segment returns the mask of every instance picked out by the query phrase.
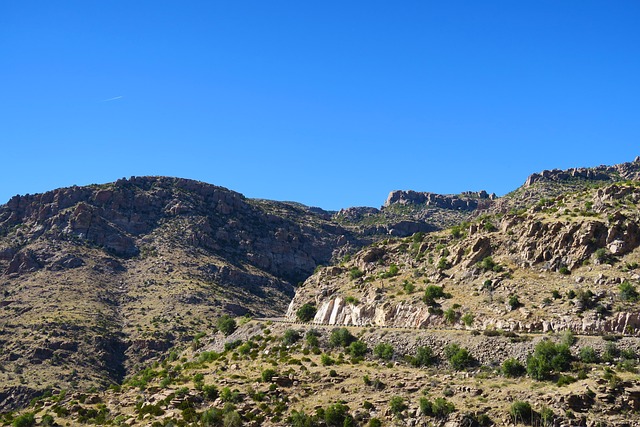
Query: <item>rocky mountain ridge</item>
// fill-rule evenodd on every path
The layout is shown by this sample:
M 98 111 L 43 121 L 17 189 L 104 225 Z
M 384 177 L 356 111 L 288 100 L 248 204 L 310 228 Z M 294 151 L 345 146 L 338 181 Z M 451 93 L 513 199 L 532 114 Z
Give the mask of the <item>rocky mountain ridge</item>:
M 250 199 L 224 188 L 180 178 L 134 177 L 109 184 L 61 189 L 37 195 L 16 196 L 0 208 L 0 380 L 0 410 L 21 405 L 44 389 L 102 388 L 121 381 L 148 362 L 165 357 L 170 350 L 198 344 L 199 337 L 216 328 L 215 321 L 222 314 L 296 317 L 297 309 L 306 302 L 316 305 L 318 323 L 474 330 L 498 329 L 530 332 L 572 330 L 582 333 L 621 333 L 633 336 L 638 326 L 637 308 L 617 295 L 622 283 L 637 284 L 639 225 L 637 205 L 640 198 L 636 182 L 627 182 L 640 167 L 637 161 L 592 172 L 543 173 L 510 195 L 498 199 L 484 192 L 447 196 L 409 191 L 392 192 L 383 208 L 350 208 L 334 213 L 294 203 Z M 422 292 L 430 285 L 442 287 L 450 298 L 438 297 L 426 304 Z
M 425 237 L 390 240 L 372 246 L 354 255 L 348 262 L 319 271 L 299 288 L 287 312 L 288 319 L 295 319 L 297 311 L 305 302 L 318 308 L 313 321 L 319 324 L 423 328 L 444 327 L 490 329 L 536 332 L 571 330 L 577 333 L 605 334 L 614 332 L 640 334 L 640 313 L 634 304 L 624 304 L 617 295 L 621 283 L 639 284 L 640 276 L 635 269 L 640 259 L 640 216 L 637 207 L 640 202 L 640 182 L 608 185 L 533 205 L 527 212 L 481 217 L 469 223 L 465 228 L 455 227 L 447 232 L 435 232 Z M 430 305 L 417 290 L 439 286 L 454 296 Z M 589 295 L 588 301 L 567 301 L 574 307 L 558 306 L 551 300 L 554 289 L 559 297 L 569 291 Z M 460 320 L 466 312 L 474 317 L 473 326 L 465 324 Z M 445 309 L 453 310 L 452 319 L 442 315 Z M 519 301 L 510 306 L 508 301 L 515 295 Z M 539 287 L 544 285 L 547 293 L 541 294 Z

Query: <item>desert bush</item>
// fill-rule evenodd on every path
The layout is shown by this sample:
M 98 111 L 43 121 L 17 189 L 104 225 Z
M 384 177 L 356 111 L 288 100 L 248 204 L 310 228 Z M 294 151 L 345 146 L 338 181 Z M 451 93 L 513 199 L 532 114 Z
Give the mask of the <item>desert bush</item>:
M 627 301 L 634 302 L 638 300 L 638 292 L 635 287 L 629 282 L 625 280 L 619 287 L 619 296 L 623 301 Z
M 527 359 L 527 371 L 530 376 L 537 380 L 543 380 L 550 379 L 553 373 L 564 371 L 569 368 L 572 358 L 569 347 L 563 344 L 556 344 L 548 340 L 543 340 L 536 345 L 534 352 Z
M 596 352 L 593 348 L 593 347 L 588 346 L 580 348 L 579 357 L 582 362 L 587 363 L 598 363 L 599 359 L 599 358 Z
M 304 303 L 296 312 L 296 316 L 300 322 L 307 322 L 312 321 L 317 311 L 316 307 L 313 305 L 308 303 Z
M 433 350 L 429 347 L 421 346 L 416 349 L 416 352 L 414 356 L 410 357 L 409 361 L 411 365 L 415 367 L 428 366 L 432 364 L 434 359 Z
M 319 343 L 319 341 L 318 337 L 320 336 L 320 332 L 315 329 L 311 329 L 306 333 L 305 338 L 306 342 L 309 347 L 318 347 Z
M 533 414 L 531 406 L 528 402 L 520 401 L 515 401 L 511 406 L 509 412 L 513 420 L 516 424 L 520 422 L 525 423 L 530 423 Z
M 474 321 L 474 317 L 473 314 L 469 313 L 465 313 L 461 318 L 461 322 L 462 321 L 464 325 L 468 327 L 472 325 Z
M 345 424 L 345 420 L 350 417 L 349 412 L 349 408 L 343 404 L 337 403 L 329 406 L 324 412 L 324 419 L 327 426 L 332 427 L 343 427 Z
M 428 285 L 425 290 L 425 295 L 424 293 L 423 301 L 429 305 L 435 305 L 435 299 L 440 298 L 448 298 L 451 296 L 443 291 L 443 287 L 435 285 Z
M 450 263 L 446 257 L 441 257 L 438 262 L 436 268 L 440 270 L 450 269 L 451 265 Z
M 358 340 L 351 343 L 348 348 L 349 352 L 352 357 L 363 357 L 366 353 L 368 351 L 367 344 L 362 341 Z
M 356 267 L 354 267 L 349 270 L 349 275 L 351 280 L 354 280 L 363 276 L 364 276 L 365 273 L 363 271 Z
M 298 331 L 292 329 L 288 329 L 284 332 L 282 340 L 285 345 L 291 345 L 298 341 L 300 339 L 300 335 Z
M 384 343 L 378 343 L 374 348 L 373 352 L 375 356 L 383 360 L 391 360 L 394 354 L 394 350 L 392 346 L 390 344 Z
M 337 328 L 332 330 L 329 340 L 329 344 L 333 347 L 347 347 L 353 342 L 357 339 L 350 333 L 348 329 L 344 328 Z
M 217 320 L 216 324 L 219 331 L 228 336 L 236 330 L 237 326 L 235 319 L 234 319 L 228 315 L 223 315 Z
M 521 306 L 523 304 L 521 304 L 517 295 L 511 295 L 508 300 L 508 304 L 512 311 L 513 310 L 514 310 Z
M 518 377 L 523 375 L 526 373 L 526 369 L 523 364 L 514 358 L 510 358 L 505 360 L 502 364 L 501 369 L 504 376 L 509 377 Z
M 269 368 L 264 370 L 261 373 L 261 379 L 263 383 L 271 382 L 274 376 L 277 376 L 277 372 L 273 369 Z
M 467 349 L 463 348 L 456 344 L 453 343 L 446 346 L 444 350 L 445 356 L 449 362 L 452 367 L 457 370 L 462 370 L 468 367 L 473 363 L 473 359 Z
M 321 358 L 321 364 L 324 366 L 329 366 L 335 364 L 335 360 L 325 353 L 322 353 Z
M 456 410 L 454 404 L 448 401 L 444 398 L 436 398 L 432 405 L 432 413 L 434 417 L 440 418 L 444 418 Z
M 13 420 L 12 425 L 14 427 L 30 427 L 35 425 L 35 418 L 34 414 L 30 412 L 27 412 L 23 414 L 18 416 Z
M 399 396 L 394 396 L 390 399 L 389 404 L 389 406 L 392 413 L 396 416 L 400 416 L 404 410 L 408 408 L 405 402 L 403 397 Z

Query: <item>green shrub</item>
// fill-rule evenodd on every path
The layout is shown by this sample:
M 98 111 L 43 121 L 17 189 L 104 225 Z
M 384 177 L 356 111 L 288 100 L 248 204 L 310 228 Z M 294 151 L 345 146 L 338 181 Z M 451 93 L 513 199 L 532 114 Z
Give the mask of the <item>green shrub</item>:
M 553 410 L 545 406 L 540 412 L 540 419 L 542 423 L 542 426 L 546 427 L 548 426 L 549 427 L 554 425 L 555 418 L 556 418 L 554 413 Z
M 343 427 L 346 419 L 351 417 L 348 413 L 349 409 L 346 405 L 338 403 L 331 405 L 324 411 L 324 419 L 327 426 L 334 427 Z
M 435 299 L 440 298 L 448 298 L 451 296 L 443 291 L 443 287 L 435 285 L 428 285 L 426 289 L 424 294 L 423 301 L 429 305 L 435 305 Z
M 354 280 L 363 276 L 364 276 L 365 273 L 358 268 L 356 267 L 354 267 L 349 270 L 349 275 L 351 280 Z
M 423 346 L 419 346 L 416 350 L 416 352 L 414 356 L 410 358 L 410 364 L 416 367 L 429 366 L 433 363 L 434 359 L 433 350 L 429 347 Z
M 619 287 L 620 292 L 619 293 L 620 298 L 624 301 L 634 302 L 638 300 L 638 293 L 634 285 L 629 282 L 625 280 Z
M 390 399 L 389 406 L 391 411 L 395 416 L 399 416 L 401 415 L 403 411 L 407 409 L 407 406 L 405 402 L 403 397 L 399 396 L 394 396 Z
M 399 274 L 399 267 L 395 264 L 391 264 L 388 270 L 380 275 L 381 278 L 390 278 L 395 276 Z
M 312 329 L 306 332 L 305 338 L 306 342 L 309 347 L 318 347 L 319 343 L 319 341 L 318 337 L 320 336 L 320 332 L 315 329 Z
M 457 370 L 462 370 L 468 367 L 473 363 L 473 359 L 467 349 L 463 348 L 456 344 L 453 343 L 446 346 L 444 350 L 445 356 L 449 362 L 452 367 Z
M 237 327 L 236 321 L 228 315 L 222 315 L 217 321 L 217 329 L 225 335 L 229 335 L 235 331 Z
M 410 294 L 414 292 L 415 290 L 415 285 L 407 280 L 406 279 L 403 283 L 403 290 L 404 290 L 406 294 Z
M 49 414 L 46 414 L 42 417 L 40 425 L 41 424 L 43 426 L 51 426 L 55 425 L 55 421 L 53 417 Z
M 614 361 L 615 359 L 619 357 L 620 353 L 620 351 L 616 345 L 612 342 L 607 342 L 605 349 L 605 350 L 602 355 L 602 360 L 609 363 Z
M 560 375 L 556 383 L 559 387 L 560 386 L 568 385 L 577 381 L 578 380 L 574 377 L 570 375 Z
M 521 306 L 521 304 L 517 295 L 511 295 L 508 300 L 508 304 L 512 311 L 513 310 L 514 310 Z
M 469 313 L 465 313 L 461 318 L 461 320 L 465 326 L 469 327 L 473 324 L 474 320 L 474 318 L 473 314 Z
M 448 308 L 450 309 L 445 310 L 443 314 L 444 316 L 444 320 L 449 324 L 453 324 L 457 321 L 458 313 L 452 308 Z
M 613 261 L 613 257 L 611 253 L 605 248 L 599 248 L 594 252 L 594 256 L 597 261 L 602 264 L 606 263 L 610 265 Z
M 588 346 L 580 348 L 579 357 L 582 362 L 587 363 L 598 363 L 599 359 L 599 358 L 596 352 L 593 348 L 593 347 Z
M 274 376 L 277 376 L 277 372 L 273 369 L 268 368 L 268 369 L 263 370 L 261 374 L 261 380 L 266 383 L 271 382 Z
M 283 343 L 287 345 L 291 345 L 298 341 L 300 339 L 300 335 L 298 331 L 291 329 L 286 329 L 283 335 Z
M 491 256 L 487 256 L 478 264 L 480 268 L 486 271 L 492 271 L 498 264 L 493 260 Z
M 346 298 L 345 296 L 345 301 L 347 304 L 356 305 L 359 303 L 358 299 L 353 296 L 347 296 Z
M 214 401 L 218 396 L 218 391 L 216 386 L 214 385 L 204 385 L 202 389 L 205 399 L 209 401 Z
M 432 413 L 434 417 L 440 418 L 444 418 L 456 410 L 454 404 L 448 401 L 444 398 L 436 398 L 432 405 Z
M 348 329 L 344 328 L 337 328 L 332 330 L 329 340 L 329 344 L 333 347 L 347 347 L 353 342 L 357 339 L 350 333 Z
M 451 265 L 450 263 L 446 257 L 441 257 L 438 262 L 436 268 L 440 270 L 450 269 Z
M 314 319 L 317 310 L 314 305 L 308 303 L 304 303 L 296 312 L 296 316 L 300 322 L 308 322 Z
M 537 380 L 543 380 L 550 379 L 553 373 L 564 371 L 569 368 L 572 358 L 569 347 L 563 344 L 556 344 L 548 340 L 543 340 L 536 345 L 534 352 L 527 359 L 527 371 L 530 376 Z
M 378 343 L 374 348 L 373 352 L 375 356 L 383 360 L 387 360 L 387 361 L 391 360 L 394 354 L 394 350 L 392 346 L 390 344 L 384 343 Z
M 30 427 L 35 425 L 35 417 L 33 413 L 29 412 L 27 412 L 17 417 L 13 420 L 12 425 L 14 427 Z
M 217 408 L 211 408 L 204 411 L 201 415 L 200 419 L 203 426 L 217 426 L 221 425 L 223 421 L 224 413 L 221 409 Z
M 369 422 L 368 426 L 371 427 L 380 427 L 382 426 L 382 422 L 377 418 L 374 417 L 369 420 Z
M 528 402 L 520 401 L 515 401 L 511 406 L 509 412 L 513 420 L 516 424 L 520 422 L 525 423 L 529 423 L 532 418 L 532 408 Z
M 510 358 L 505 360 L 502 364 L 501 369 L 504 376 L 509 377 L 520 377 L 526 373 L 526 369 L 523 364 L 514 358 Z
M 421 414 L 425 416 L 431 416 L 433 415 L 432 406 L 432 402 L 430 401 L 425 397 L 421 397 L 419 400 L 419 409 Z
M 571 273 L 571 271 L 565 266 L 563 266 L 559 268 L 558 272 L 561 274 L 566 275 L 570 275 Z
M 321 364 L 324 366 L 329 366 L 335 364 L 335 360 L 331 358 L 328 354 L 324 353 L 322 353 L 321 358 Z
M 363 342 L 359 340 L 351 343 L 348 348 L 349 352 L 352 357 L 363 357 L 366 353 L 368 350 L 366 343 Z

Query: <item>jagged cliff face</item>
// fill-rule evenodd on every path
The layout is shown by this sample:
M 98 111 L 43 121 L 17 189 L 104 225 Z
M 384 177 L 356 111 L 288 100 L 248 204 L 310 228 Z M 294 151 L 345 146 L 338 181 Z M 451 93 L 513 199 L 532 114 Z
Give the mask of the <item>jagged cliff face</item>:
M 165 352 L 178 344 L 187 345 L 198 332 L 211 330 L 221 313 L 267 315 L 278 315 L 284 312 L 298 282 L 309 276 L 318 264 L 329 263 L 333 255 L 360 244 L 351 232 L 332 222 L 326 215 L 298 205 L 250 199 L 223 188 L 185 179 L 140 177 L 105 185 L 61 189 L 39 195 L 17 196 L 0 208 L 0 364 L 0 394 L 11 396 L 10 390 L 25 381 L 32 389 L 42 389 L 48 386 L 67 387 L 73 384 L 102 385 L 119 380 L 138 363 Z M 16 402 L 17 396 L 30 397 L 23 389 L 12 398 L 2 398 L 4 406 Z
M 640 327 L 640 317 L 636 305 L 619 299 L 619 286 L 624 280 L 636 286 L 640 278 L 636 269 L 640 256 L 640 214 L 637 207 L 640 202 L 640 187 L 637 183 L 617 184 L 563 196 L 536 204 L 524 212 L 484 216 L 472 221 L 468 227 L 404 239 L 390 240 L 364 249 L 347 262 L 322 270 L 307 280 L 298 291 L 287 312 L 288 318 L 295 319 L 297 309 L 307 302 L 318 307 L 314 322 L 339 325 L 369 325 L 426 328 L 498 328 L 511 330 L 544 331 L 571 329 L 577 332 L 596 333 L 618 332 L 636 334 Z M 423 301 L 424 289 L 430 285 L 442 286 L 452 298 L 441 298 L 432 305 Z M 516 304 L 508 303 L 514 295 L 520 301 Z M 461 320 L 465 314 L 469 315 L 467 325 Z M 578 297 L 567 297 L 569 291 L 577 293 Z

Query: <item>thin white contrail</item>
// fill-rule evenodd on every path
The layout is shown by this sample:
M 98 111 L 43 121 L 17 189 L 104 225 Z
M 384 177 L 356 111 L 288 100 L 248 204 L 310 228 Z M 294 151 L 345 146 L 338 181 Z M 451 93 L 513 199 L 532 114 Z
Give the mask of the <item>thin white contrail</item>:
M 123 96 L 118 96 L 114 97 L 100 101 L 101 102 L 107 102 L 117 100 L 123 98 Z

